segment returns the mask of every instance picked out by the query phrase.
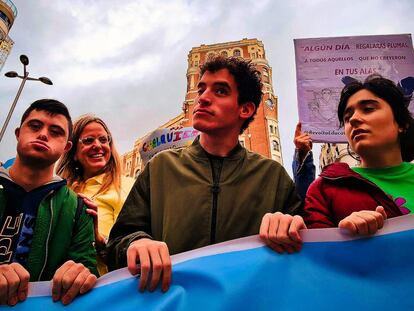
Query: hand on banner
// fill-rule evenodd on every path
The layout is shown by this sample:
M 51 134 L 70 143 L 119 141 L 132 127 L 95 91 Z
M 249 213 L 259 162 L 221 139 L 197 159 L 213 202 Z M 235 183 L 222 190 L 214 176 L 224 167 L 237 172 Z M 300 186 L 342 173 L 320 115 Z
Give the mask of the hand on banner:
M 295 130 L 294 141 L 295 146 L 298 151 L 299 155 L 299 159 L 301 163 L 302 162 L 308 152 L 311 151 L 312 147 L 312 141 L 311 137 L 307 134 L 302 132 L 301 130 L 301 126 L 302 126 L 300 122 L 298 122 Z
M 103 250 L 106 248 L 106 240 L 104 236 L 99 233 L 98 223 L 98 206 L 89 198 L 83 194 L 79 193 L 78 194 L 83 200 L 83 201 L 87 207 L 86 212 L 88 214 L 93 218 L 94 225 L 95 245 L 95 246 L 98 251 Z
M 299 251 L 302 246 L 302 240 L 299 233 L 299 229 L 306 229 L 306 226 L 302 217 L 298 215 L 292 216 L 288 214 L 284 214 L 279 212 L 274 213 L 268 213 L 264 215 L 260 228 L 260 238 L 271 248 L 279 253 L 285 253 L 283 252 L 293 253 Z
M 154 291 L 157 287 L 162 277 L 161 289 L 165 293 L 169 288 L 172 276 L 172 268 L 171 261 L 167 245 L 164 242 L 156 241 L 146 238 L 142 238 L 131 243 L 127 251 L 127 263 L 129 272 L 133 275 L 140 273 L 140 282 L 139 287 L 140 291 L 144 291 L 148 287 L 149 291 Z
M 384 222 L 387 218 L 386 212 L 382 206 L 378 206 L 375 211 L 370 210 L 366 210 L 355 212 L 345 218 L 339 222 L 338 227 L 340 228 L 349 230 L 352 234 L 365 235 L 370 235 L 375 233 L 384 226 Z
M 66 262 L 55 272 L 52 283 L 52 295 L 53 301 L 61 300 L 64 305 L 71 303 L 74 298 L 79 294 L 83 294 L 87 292 L 94 287 L 97 277 L 88 270 L 83 264 L 79 263 L 70 260 Z
M 23 301 L 27 298 L 28 292 L 28 285 L 30 277 L 29 273 L 23 266 L 18 263 L 13 263 L 7 264 L 0 265 L 0 305 L 6 304 L 10 306 L 16 305 L 19 301 Z

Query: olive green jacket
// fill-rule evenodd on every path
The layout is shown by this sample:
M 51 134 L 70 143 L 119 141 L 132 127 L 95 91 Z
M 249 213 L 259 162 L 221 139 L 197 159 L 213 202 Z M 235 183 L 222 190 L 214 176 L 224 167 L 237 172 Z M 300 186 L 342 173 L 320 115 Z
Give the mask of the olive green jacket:
M 301 212 L 302 205 L 293 182 L 284 169 L 279 163 L 247 150 L 239 145 L 224 161 L 218 186 L 216 210 L 213 214 L 213 177 L 209 159 L 197 139 L 192 145 L 183 149 L 168 150 L 160 153 L 149 162 L 137 179 L 110 234 L 108 249 L 108 265 L 111 270 L 126 266 L 126 250 L 132 241 L 145 237 L 166 242 L 171 255 L 208 245 L 242 237 L 258 234 L 262 218 L 265 213 L 280 211 L 284 213 L 297 214 Z M 214 232 L 214 241 L 210 238 Z
M 96 263 L 96 252 L 94 246 L 94 238 L 93 219 L 89 215 L 85 213 L 85 208 L 82 203 L 82 211 L 75 221 L 75 216 L 77 208 L 77 195 L 66 186 L 64 186 L 50 193 L 43 199 L 39 205 L 31 248 L 26 268 L 30 275 L 30 281 L 36 281 L 51 280 L 56 270 L 64 263 L 69 260 L 73 260 L 77 263 L 81 263 L 97 276 Z M 7 196 L 3 188 L 0 187 L 0 219 L 2 218 L 6 204 Z

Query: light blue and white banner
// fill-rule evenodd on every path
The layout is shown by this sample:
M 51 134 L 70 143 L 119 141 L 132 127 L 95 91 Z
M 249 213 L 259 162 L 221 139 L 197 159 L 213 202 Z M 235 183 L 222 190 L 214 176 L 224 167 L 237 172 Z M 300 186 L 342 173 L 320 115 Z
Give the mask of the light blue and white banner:
M 79 297 L 70 305 L 65 307 L 59 302 L 53 304 L 50 294 L 50 282 L 31 283 L 29 297 L 26 301 L 15 306 L 14 310 L 160 310 L 352 310 L 414 310 L 414 214 L 388 220 L 380 232 L 371 238 L 357 238 L 349 236 L 337 229 L 325 229 L 303 230 L 302 235 L 305 242 L 300 253 L 289 255 L 280 255 L 263 245 L 257 236 L 240 239 L 180 254 L 173 256 L 173 282 L 167 294 L 160 291 L 140 293 L 137 289 L 138 279 L 129 275 L 125 268 L 106 275 L 98 280 L 98 285 L 88 294 Z

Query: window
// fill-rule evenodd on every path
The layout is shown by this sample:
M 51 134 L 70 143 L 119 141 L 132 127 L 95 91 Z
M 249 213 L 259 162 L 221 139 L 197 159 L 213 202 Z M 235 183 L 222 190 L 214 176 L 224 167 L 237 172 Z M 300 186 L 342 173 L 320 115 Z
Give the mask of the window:
M 238 57 L 242 56 L 241 55 L 241 54 L 240 50 L 236 49 L 235 51 L 234 49 L 233 56 Z
M 214 52 L 209 52 L 207 55 L 206 59 L 208 60 L 209 59 L 213 57 L 214 57 L 215 53 L 214 55 Z
M 2 12 L 0 10 L 0 18 L 3 19 L 7 26 L 10 27 L 10 21 L 8 17 Z
M 274 126 L 270 125 L 270 133 L 274 134 L 272 133 L 274 133 L 273 127 Z
M 222 51 L 221 54 L 223 57 L 228 57 L 228 55 L 227 51 Z
M 279 143 L 275 140 L 272 141 L 272 146 L 273 150 L 278 151 L 279 151 Z
M 268 68 L 263 68 L 263 81 L 267 83 L 269 83 L 270 79 L 269 78 L 269 73 L 267 69 Z

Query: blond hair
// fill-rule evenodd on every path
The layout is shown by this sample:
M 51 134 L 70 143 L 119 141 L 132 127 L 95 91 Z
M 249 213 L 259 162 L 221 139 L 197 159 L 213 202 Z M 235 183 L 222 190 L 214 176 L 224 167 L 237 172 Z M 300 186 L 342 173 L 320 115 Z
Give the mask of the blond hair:
M 111 156 L 103 171 L 105 174 L 104 182 L 100 188 L 94 196 L 106 191 L 113 185 L 119 197 L 120 196 L 121 186 L 121 166 L 120 157 L 115 147 L 112 135 L 107 126 L 103 120 L 91 114 L 86 114 L 75 121 L 73 128 L 73 133 L 71 139 L 73 146 L 68 152 L 63 155 L 57 165 L 56 172 L 63 178 L 67 179 L 68 185 L 75 192 L 81 192 L 85 184 L 83 168 L 79 162 L 75 160 L 75 154 L 76 156 L 78 142 L 85 127 L 89 124 L 95 122 L 102 126 L 111 138 L 110 143 Z

